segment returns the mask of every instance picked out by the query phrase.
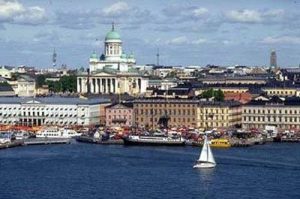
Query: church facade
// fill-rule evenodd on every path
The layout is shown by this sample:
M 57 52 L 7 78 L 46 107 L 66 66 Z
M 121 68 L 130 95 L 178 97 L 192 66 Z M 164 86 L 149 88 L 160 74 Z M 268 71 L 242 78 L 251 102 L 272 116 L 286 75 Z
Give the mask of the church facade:
M 137 95 L 143 93 L 145 93 L 148 86 L 148 77 L 141 74 L 139 72 L 135 67 L 136 61 L 133 53 L 129 54 L 124 54 L 122 47 L 122 41 L 119 33 L 115 31 L 114 25 L 113 23 L 111 31 L 107 33 L 105 38 L 104 45 L 104 50 L 103 54 L 99 57 L 94 51 L 91 55 L 89 61 L 89 73 L 84 73 L 78 74 L 77 81 L 77 92 L 81 93 L 85 93 L 89 92 L 94 94 L 107 93 L 127 93 L 133 95 Z

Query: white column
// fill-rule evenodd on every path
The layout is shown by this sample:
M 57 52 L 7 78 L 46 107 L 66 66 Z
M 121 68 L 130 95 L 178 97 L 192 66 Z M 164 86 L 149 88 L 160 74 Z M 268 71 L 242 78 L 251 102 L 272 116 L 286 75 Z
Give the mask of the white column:
M 98 94 L 99 92 L 98 78 L 95 78 L 95 84 L 96 92 L 94 92 Z
M 113 78 L 111 78 L 110 81 L 110 92 L 113 93 L 114 93 L 113 86 L 114 86 L 113 83 Z
M 81 78 L 77 78 L 77 92 L 80 93 L 81 93 L 81 89 L 80 84 Z
M 103 93 L 102 78 L 98 78 L 100 79 L 100 92 Z
M 105 78 L 105 93 L 109 93 L 108 88 L 108 78 Z
M 90 83 L 89 81 L 90 85 L 90 92 L 93 93 L 94 91 L 93 78 L 90 78 Z
M 82 93 L 86 93 L 87 91 L 87 85 L 88 87 L 87 82 L 87 78 L 85 78 L 83 79 L 82 77 Z

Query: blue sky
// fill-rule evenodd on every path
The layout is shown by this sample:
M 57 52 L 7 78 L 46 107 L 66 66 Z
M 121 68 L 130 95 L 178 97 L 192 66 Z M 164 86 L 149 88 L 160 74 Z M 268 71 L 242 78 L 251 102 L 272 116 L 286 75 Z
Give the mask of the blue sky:
M 272 49 L 276 49 L 279 66 L 298 66 L 300 62 L 300 0 L 197 0 L 192 1 L 172 0 L 130 0 L 126 1 L 84 0 L 0 0 L 0 65 L 27 65 L 45 68 L 51 66 L 51 58 L 54 47 L 56 48 L 58 65 L 65 64 L 71 67 L 88 66 L 88 58 L 93 50 L 100 54 L 103 50 L 103 40 L 106 34 L 111 28 L 111 21 L 116 22 L 116 30 L 120 33 L 123 43 L 123 49 L 127 52 L 134 52 L 138 64 L 156 63 L 155 55 L 158 47 L 160 51 L 160 63 L 167 65 L 205 65 L 209 64 L 230 65 L 269 65 L 269 55 Z

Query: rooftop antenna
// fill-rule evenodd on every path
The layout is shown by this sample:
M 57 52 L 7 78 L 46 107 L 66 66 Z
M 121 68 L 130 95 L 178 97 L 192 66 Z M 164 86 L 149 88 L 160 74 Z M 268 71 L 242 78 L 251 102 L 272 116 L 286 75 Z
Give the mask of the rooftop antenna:
M 56 65 L 57 58 L 57 54 L 55 50 L 55 49 L 54 47 L 53 56 L 52 54 L 52 59 L 53 67 L 57 66 Z
M 158 67 L 159 65 L 159 56 L 160 56 L 159 52 L 159 48 L 158 47 L 156 56 L 157 60 L 156 59 L 157 63 L 156 63 Z

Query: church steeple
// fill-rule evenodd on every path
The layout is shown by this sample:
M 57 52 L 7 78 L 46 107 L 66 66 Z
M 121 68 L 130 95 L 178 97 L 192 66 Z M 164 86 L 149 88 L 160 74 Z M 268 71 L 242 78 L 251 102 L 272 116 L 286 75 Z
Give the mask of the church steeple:
M 114 25 L 115 25 L 113 21 L 112 23 L 112 31 L 114 31 Z

